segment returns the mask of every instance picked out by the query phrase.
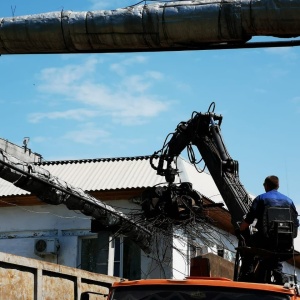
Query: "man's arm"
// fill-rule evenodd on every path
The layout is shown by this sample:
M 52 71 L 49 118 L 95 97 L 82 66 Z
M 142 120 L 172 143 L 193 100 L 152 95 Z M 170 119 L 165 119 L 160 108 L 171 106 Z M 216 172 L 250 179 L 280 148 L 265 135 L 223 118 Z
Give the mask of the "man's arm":
M 252 205 L 251 205 L 250 209 L 245 218 L 240 225 L 239 229 L 240 231 L 244 231 L 247 230 L 257 216 L 257 209 L 258 201 L 258 197 L 256 197 L 253 201 Z
M 250 224 L 248 223 L 244 220 L 243 220 L 240 226 L 240 231 L 243 231 L 249 228 Z

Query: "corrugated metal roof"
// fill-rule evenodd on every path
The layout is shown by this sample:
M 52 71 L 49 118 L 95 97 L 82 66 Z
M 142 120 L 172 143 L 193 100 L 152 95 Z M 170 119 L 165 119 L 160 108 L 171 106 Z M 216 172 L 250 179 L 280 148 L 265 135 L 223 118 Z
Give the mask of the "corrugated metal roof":
M 150 156 L 140 156 L 136 157 L 111 158 L 97 159 L 76 160 L 54 161 L 48 161 L 36 164 L 49 171 L 51 175 L 65 181 L 75 187 L 80 188 L 85 191 L 95 191 L 112 190 L 138 188 L 142 188 L 164 183 L 165 181 L 164 177 L 157 175 L 155 170 L 150 166 Z M 0 196 L 28 195 L 29 193 L 16 187 L 12 184 L 0 178 Z M 179 177 L 175 182 L 179 182 Z
M 142 188 L 164 182 L 164 178 L 156 175 L 156 171 L 150 167 L 150 156 L 143 156 L 141 157 L 107 158 L 103 159 L 81 160 L 71 161 L 49 162 L 39 165 L 49 171 L 52 175 L 64 180 L 70 184 L 88 191 L 111 190 L 138 188 Z
M 0 178 L 0 197 L 11 196 L 26 195 L 30 195 L 30 193 L 14 186 L 13 184 Z
M 37 164 L 39 166 L 47 170 L 54 176 L 77 188 L 80 188 L 85 191 L 102 191 L 151 187 L 160 184 L 165 183 L 165 178 L 156 174 L 156 171 L 150 166 L 150 156 L 139 156 L 135 157 L 104 158 L 94 159 L 74 160 L 52 161 L 47 161 Z M 181 182 L 188 181 L 193 183 L 195 189 L 202 194 L 208 197 L 219 194 L 218 190 L 215 185 L 212 178 L 209 174 L 196 172 L 192 165 L 179 156 L 178 160 L 179 176 L 177 176 L 175 182 Z M 14 186 L 14 185 L 0 178 L 0 197 L 24 195 L 29 195 L 30 193 Z M 212 200 L 222 201 L 220 196 Z

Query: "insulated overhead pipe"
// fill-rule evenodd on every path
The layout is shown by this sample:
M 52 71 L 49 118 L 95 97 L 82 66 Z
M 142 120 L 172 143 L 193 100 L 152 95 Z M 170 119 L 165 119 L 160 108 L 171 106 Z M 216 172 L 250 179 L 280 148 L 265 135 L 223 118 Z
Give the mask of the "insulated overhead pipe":
M 5 18 L 0 18 L 0 54 L 84 53 L 134 52 L 139 51 L 163 51 L 197 49 L 213 47 L 215 45 L 245 45 L 253 36 L 269 36 L 285 38 L 296 37 L 300 35 L 300 0 L 231 0 L 227 1 L 199 0 L 191 0 L 189 1 L 165 2 L 156 2 L 149 4 L 131 6 L 114 10 L 105 10 L 80 12 L 64 11 Z
M 90 216 L 92 221 L 95 220 L 109 231 L 112 227 L 119 235 L 123 234 L 127 236 L 132 240 L 146 253 L 150 253 L 151 249 L 151 232 L 146 228 L 138 223 L 133 219 L 121 212 L 116 210 L 112 207 L 86 193 L 79 188 L 74 187 L 66 182 L 54 176 L 48 171 L 36 164 L 27 163 L 11 155 L 4 150 L 0 148 L 0 178 L 5 180 L 26 191 L 30 192 L 44 202 L 53 205 L 65 204 L 69 210 L 80 210 L 85 216 Z

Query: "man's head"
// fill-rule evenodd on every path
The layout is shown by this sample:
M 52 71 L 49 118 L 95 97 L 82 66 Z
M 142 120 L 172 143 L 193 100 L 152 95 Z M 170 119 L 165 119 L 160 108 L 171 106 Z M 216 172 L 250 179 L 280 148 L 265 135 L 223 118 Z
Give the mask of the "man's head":
M 276 176 L 272 175 L 267 177 L 266 177 L 263 185 L 264 185 L 265 190 L 266 192 L 276 189 L 276 191 L 279 187 L 279 178 Z

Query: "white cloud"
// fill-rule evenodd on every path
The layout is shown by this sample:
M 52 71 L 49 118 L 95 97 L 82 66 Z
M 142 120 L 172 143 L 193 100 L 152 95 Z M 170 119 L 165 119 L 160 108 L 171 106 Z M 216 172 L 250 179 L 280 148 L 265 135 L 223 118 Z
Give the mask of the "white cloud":
M 155 71 L 150 71 L 146 72 L 147 76 L 154 79 L 158 80 L 162 80 L 164 76 L 163 75 L 161 72 Z
M 112 71 L 121 76 L 126 74 L 126 68 L 133 65 L 145 63 L 148 59 L 144 56 L 139 55 L 126 59 L 125 59 L 120 62 L 111 64 L 110 69 Z
M 77 82 L 81 82 L 88 79 L 88 75 L 93 74 L 95 70 L 96 66 L 99 62 L 97 59 L 91 58 L 86 60 L 84 64 L 78 65 L 67 65 L 63 67 L 59 68 L 47 68 L 41 71 L 39 75 L 39 79 L 41 82 L 41 84 L 37 86 L 40 91 L 50 93 L 55 93 L 65 94 L 69 93 L 69 87 L 77 83 Z
M 54 120 L 57 119 L 70 119 L 80 121 L 84 120 L 88 118 L 96 116 L 97 114 L 96 112 L 92 110 L 78 109 L 72 109 L 74 110 L 69 110 L 60 112 L 58 111 L 54 112 L 40 113 L 33 113 L 28 116 L 29 122 L 33 123 L 37 123 L 43 119 L 45 119 L 45 118 Z
M 144 123 L 146 119 L 155 116 L 161 112 L 166 110 L 166 105 L 159 101 L 155 101 L 145 98 L 140 98 L 139 101 L 131 101 L 130 105 L 124 103 L 119 111 L 116 111 L 112 114 L 114 122 L 120 123 L 124 125 L 135 125 Z
M 70 131 L 63 136 L 63 138 L 71 140 L 74 142 L 78 143 L 87 144 L 92 144 L 96 141 L 101 138 L 105 138 L 109 136 L 109 132 L 106 131 L 102 129 L 97 128 L 93 123 L 87 123 L 80 129 L 72 131 Z
M 133 76 L 128 76 L 124 78 L 121 84 L 124 89 L 124 90 L 129 91 L 131 90 L 131 93 L 135 93 L 134 94 L 138 93 L 142 93 L 146 91 L 150 88 L 151 84 L 151 82 L 144 78 L 146 77 L 139 75 L 131 75 Z
M 82 107 L 81 109 L 49 112 L 38 112 L 34 113 L 29 116 L 31 122 L 38 122 L 45 118 L 50 119 L 64 118 L 83 121 L 87 118 L 106 115 L 112 117 L 114 122 L 127 125 L 141 123 L 145 122 L 149 119 L 168 109 L 170 103 L 159 99 L 159 97 L 151 92 L 156 90 L 153 87 L 156 83 L 165 80 L 163 74 L 157 71 L 147 71 L 137 75 L 135 74 L 125 75 L 119 74 L 119 80 L 114 80 L 114 85 L 104 80 L 107 70 L 102 66 L 102 62 L 92 57 L 81 64 L 75 65 L 67 65 L 60 68 L 50 68 L 42 70 L 40 77 L 39 91 L 45 93 L 49 96 L 54 96 L 62 102 L 67 100 L 79 103 Z M 118 64 L 124 68 L 136 63 L 142 63 L 146 61 L 146 58 L 142 56 L 136 56 L 122 61 Z M 126 74 L 126 68 L 123 72 Z

